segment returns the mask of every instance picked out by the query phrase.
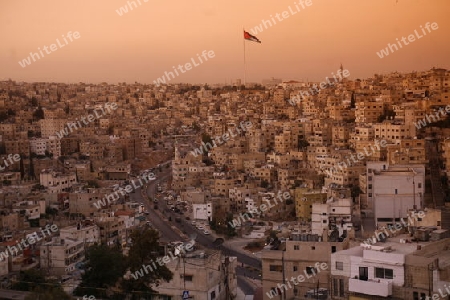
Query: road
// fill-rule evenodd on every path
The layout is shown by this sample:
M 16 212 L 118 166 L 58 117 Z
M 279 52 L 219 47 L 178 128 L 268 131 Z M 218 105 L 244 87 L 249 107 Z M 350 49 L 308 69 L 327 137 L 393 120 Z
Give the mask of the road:
M 254 288 L 244 279 L 244 275 L 249 278 L 257 279 L 261 279 L 260 273 L 261 267 L 261 263 L 259 259 L 234 250 L 223 245 L 216 245 L 212 236 L 206 236 L 194 227 L 182 216 L 180 223 L 175 222 L 175 217 L 180 215 L 169 210 L 164 200 L 159 200 L 158 206 L 158 210 L 165 215 L 163 217 L 153 209 L 154 205 L 151 201 L 143 198 L 139 189 L 136 192 L 131 194 L 130 198 L 136 202 L 142 203 L 149 213 L 147 217 L 151 222 L 161 233 L 161 241 L 167 242 L 178 241 L 188 241 L 190 236 L 196 235 L 195 242 L 207 248 L 221 250 L 224 255 L 237 257 L 239 265 L 236 270 L 238 277 L 238 287 L 247 295 L 254 295 Z M 166 180 L 171 176 L 171 168 L 163 168 L 163 171 L 156 174 L 157 180 L 149 182 L 146 188 L 146 194 L 154 200 L 157 184 Z M 247 266 L 251 267 L 251 269 L 242 267 L 242 263 Z M 167 220 L 170 215 L 172 221 Z

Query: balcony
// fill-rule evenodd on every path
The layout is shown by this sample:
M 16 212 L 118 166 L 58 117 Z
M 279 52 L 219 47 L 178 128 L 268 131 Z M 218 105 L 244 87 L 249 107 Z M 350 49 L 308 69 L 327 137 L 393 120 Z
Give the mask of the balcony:
M 386 282 L 375 280 L 369 280 L 367 281 L 356 279 L 349 278 L 349 291 L 352 292 L 368 295 L 380 296 L 385 297 L 392 295 L 392 282 Z

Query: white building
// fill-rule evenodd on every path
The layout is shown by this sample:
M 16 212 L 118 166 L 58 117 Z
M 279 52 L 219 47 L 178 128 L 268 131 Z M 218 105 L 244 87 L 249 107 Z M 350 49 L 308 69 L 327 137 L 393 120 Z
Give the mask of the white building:
M 47 150 L 46 139 L 44 138 L 32 138 L 34 139 L 30 139 L 30 150 L 31 152 L 36 154 L 37 155 L 45 155 L 45 151 Z
M 212 210 L 212 206 L 211 202 L 208 202 L 204 204 L 194 204 L 192 205 L 193 209 L 193 219 L 196 220 L 206 220 L 211 221 L 213 216 Z
M 334 278 L 341 276 L 348 279 L 348 291 L 352 293 L 375 296 L 387 297 L 392 295 L 393 285 L 401 287 L 405 282 L 405 265 L 406 255 L 415 251 L 417 246 L 414 244 L 402 244 L 395 242 L 388 242 L 382 245 L 363 245 L 340 251 L 331 254 L 331 274 Z M 335 284 L 334 288 L 338 288 Z
M 68 226 L 60 229 L 60 238 L 65 240 L 68 239 L 82 241 L 89 245 L 100 242 L 100 233 L 99 229 L 97 225 L 84 225 L 81 223 L 74 226 Z
M 66 275 L 74 271 L 75 271 L 77 263 L 83 262 L 85 258 L 84 241 L 73 240 L 69 238 L 63 239 L 56 237 L 50 242 L 40 246 L 40 263 L 41 269 L 45 270 L 54 275 Z
M 385 162 L 367 162 L 367 189 L 368 203 L 369 207 L 373 207 L 373 211 L 376 225 L 380 227 L 398 222 L 407 216 L 407 212 L 412 209 L 422 209 L 424 203 L 425 181 L 425 165 L 399 165 L 391 166 Z
M 208 300 L 217 300 L 236 299 L 237 291 L 237 277 L 235 271 L 237 260 L 235 257 L 223 257 L 220 252 L 210 250 L 204 251 L 197 250 L 187 254 L 183 258 L 171 260 L 166 265 L 173 274 L 173 279 L 169 282 L 162 281 L 155 289 L 161 296 L 154 299 L 180 299 L 184 291 L 189 291 L 189 299 Z
M 325 204 L 319 203 L 312 203 L 311 226 L 312 234 L 316 234 L 320 236 L 323 234 L 324 230 L 328 229 L 332 230 L 331 226 L 339 229 L 341 235 L 343 229 L 350 229 L 352 226 L 351 222 L 352 214 L 352 198 L 345 198 L 337 199 L 333 197 L 330 197 Z
M 40 184 L 47 188 L 49 193 L 60 193 L 67 190 L 72 186 L 77 183 L 76 177 L 75 173 L 64 174 L 52 171 L 53 170 L 42 170 L 40 177 Z

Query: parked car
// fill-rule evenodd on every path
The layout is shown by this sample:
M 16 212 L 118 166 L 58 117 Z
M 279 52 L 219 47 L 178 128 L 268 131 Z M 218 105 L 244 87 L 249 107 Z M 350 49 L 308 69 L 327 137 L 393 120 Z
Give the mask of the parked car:
M 204 230 L 203 233 L 205 235 L 210 235 L 210 232 L 206 230 Z

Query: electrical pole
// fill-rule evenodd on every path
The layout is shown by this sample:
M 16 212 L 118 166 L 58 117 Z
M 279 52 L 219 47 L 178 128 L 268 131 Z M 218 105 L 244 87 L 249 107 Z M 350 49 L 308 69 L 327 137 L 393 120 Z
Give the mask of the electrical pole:
M 286 284 L 285 279 L 285 274 L 284 257 L 284 250 L 282 250 L 282 272 L 283 280 L 283 284 L 286 289 L 285 291 L 281 291 L 283 300 L 286 300 L 286 294 L 285 292 L 287 291 L 287 287 L 286 287 L 285 282 Z

